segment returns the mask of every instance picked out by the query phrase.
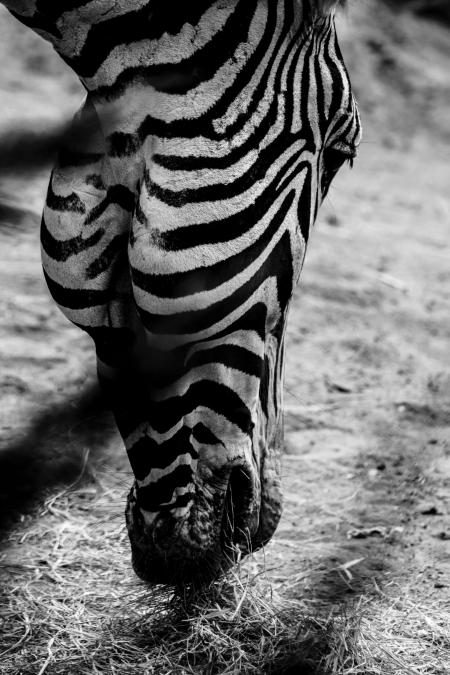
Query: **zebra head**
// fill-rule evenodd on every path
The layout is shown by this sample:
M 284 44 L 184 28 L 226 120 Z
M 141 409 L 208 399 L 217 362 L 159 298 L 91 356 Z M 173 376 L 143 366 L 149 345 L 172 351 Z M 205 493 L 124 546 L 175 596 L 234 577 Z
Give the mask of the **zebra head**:
M 174 583 L 214 576 L 242 553 L 258 548 L 271 538 L 282 512 L 279 461 L 283 441 L 282 394 L 284 337 L 290 300 L 300 273 L 310 230 L 332 179 L 343 162 L 354 157 L 360 134 L 358 115 L 335 32 L 332 2 L 305 0 L 203 0 L 181 3 L 133 0 L 60 1 L 57 9 L 37 0 L 21 11 L 23 21 L 49 37 L 89 90 L 86 103 L 74 123 L 74 142 L 65 148 L 52 175 L 42 227 L 43 264 L 50 291 L 66 315 L 95 339 L 99 373 L 124 440 L 135 477 L 126 510 L 134 567 L 145 580 Z

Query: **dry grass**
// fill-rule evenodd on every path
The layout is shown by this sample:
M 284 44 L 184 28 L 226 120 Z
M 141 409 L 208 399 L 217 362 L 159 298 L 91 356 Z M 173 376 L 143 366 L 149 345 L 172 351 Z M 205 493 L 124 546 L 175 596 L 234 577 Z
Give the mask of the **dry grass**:
M 2 559 L 2 603 L 0 614 L 2 627 L 1 670 L 3 675 L 116 673 L 122 675 L 141 673 L 276 673 L 389 675 L 410 673 L 424 675 L 443 675 L 448 664 L 449 628 L 441 607 L 415 604 L 409 589 L 376 590 L 370 598 L 362 595 L 352 608 L 333 607 L 326 609 L 311 600 L 294 600 L 286 597 L 291 579 L 278 576 L 274 584 L 265 575 L 264 554 L 257 554 L 227 577 L 201 592 L 174 592 L 161 587 L 148 588 L 135 578 L 130 568 L 127 537 L 118 505 L 124 503 L 124 490 L 117 476 L 101 473 L 90 477 L 48 499 L 41 513 L 10 535 L 9 545 Z

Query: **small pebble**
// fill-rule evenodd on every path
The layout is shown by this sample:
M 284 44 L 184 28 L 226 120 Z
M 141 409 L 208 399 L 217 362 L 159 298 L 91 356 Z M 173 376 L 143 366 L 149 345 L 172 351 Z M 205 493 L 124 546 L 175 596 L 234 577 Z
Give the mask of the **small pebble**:
M 446 532 L 444 531 L 436 534 L 435 537 L 443 541 L 450 541 L 450 532 Z
M 423 515 L 441 515 L 441 514 L 437 507 L 433 504 L 424 504 L 419 508 L 419 512 Z

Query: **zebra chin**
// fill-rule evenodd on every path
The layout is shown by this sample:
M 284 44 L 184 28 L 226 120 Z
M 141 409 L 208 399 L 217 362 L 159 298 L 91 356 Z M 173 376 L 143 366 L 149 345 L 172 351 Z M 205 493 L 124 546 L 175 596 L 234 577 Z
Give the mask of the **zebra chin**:
M 126 511 L 126 518 L 131 547 L 133 570 L 145 582 L 158 584 L 203 586 L 213 581 L 225 573 L 244 556 L 259 549 L 272 538 L 281 516 L 282 502 L 278 473 L 271 469 L 267 475 L 257 475 L 250 477 L 247 469 L 233 468 L 227 472 L 228 477 L 221 489 L 198 489 L 187 507 L 173 511 L 163 510 L 148 517 L 141 509 L 136 498 L 136 488 L 132 488 L 128 496 Z

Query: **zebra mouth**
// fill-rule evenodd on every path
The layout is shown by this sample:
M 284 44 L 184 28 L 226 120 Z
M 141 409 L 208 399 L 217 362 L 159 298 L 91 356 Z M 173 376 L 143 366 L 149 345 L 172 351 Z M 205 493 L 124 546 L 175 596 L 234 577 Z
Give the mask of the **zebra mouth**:
M 223 574 L 242 556 L 260 547 L 263 542 L 256 535 L 260 527 L 259 519 L 261 503 L 259 487 L 243 468 L 234 468 L 230 471 L 226 488 L 214 491 L 214 497 L 209 498 L 199 491 L 187 518 L 177 518 L 171 513 L 158 514 L 150 526 L 146 523 L 132 490 L 129 494 L 126 515 L 131 546 L 133 567 L 137 575 L 146 582 L 173 585 L 187 584 L 205 585 Z

